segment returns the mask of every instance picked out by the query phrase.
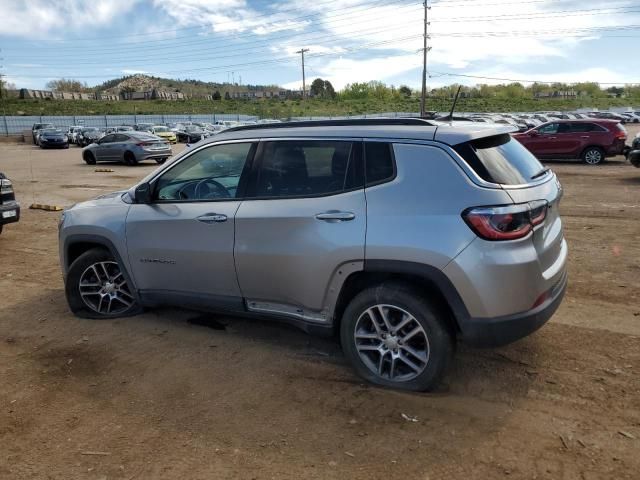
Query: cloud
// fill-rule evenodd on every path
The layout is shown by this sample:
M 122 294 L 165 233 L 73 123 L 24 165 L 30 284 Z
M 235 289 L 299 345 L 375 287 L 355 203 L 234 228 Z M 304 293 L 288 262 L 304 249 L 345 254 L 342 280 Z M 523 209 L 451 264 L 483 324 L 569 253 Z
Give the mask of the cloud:
M 108 25 L 115 17 L 125 14 L 134 7 L 138 0 L 94 0 L 90 1 L 82 0 L 2 0 L 2 8 L 5 13 L 0 24 L 0 35 L 16 36 L 31 39 L 42 39 L 43 34 L 48 34 L 53 31 L 65 33 L 71 30 L 87 29 L 88 27 Z
M 263 10 L 258 10 L 249 6 L 246 0 L 153 0 L 154 5 L 176 20 L 181 26 L 203 26 L 209 28 L 215 33 L 236 32 L 250 32 L 254 34 L 263 36 L 276 32 L 290 30 L 298 31 L 309 25 L 309 21 L 299 21 L 293 20 L 291 15 L 276 11 L 269 14 Z

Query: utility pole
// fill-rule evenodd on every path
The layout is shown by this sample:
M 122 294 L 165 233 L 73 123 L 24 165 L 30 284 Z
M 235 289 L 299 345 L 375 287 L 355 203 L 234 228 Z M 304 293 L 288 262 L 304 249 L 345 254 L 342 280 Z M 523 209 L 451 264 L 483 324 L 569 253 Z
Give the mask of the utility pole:
M 305 74 L 304 53 L 309 51 L 309 49 L 307 49 L 303 48 L 295 53 L 301 53 L 302 67 L 302 79 L 303 81 L 302 86 L 303 84 L 302 91 L 302 99 L 304 100 L 306 96 L 306 91 Z
M 431 7 L 428 6 L 428 0 L 424 0 L 424 22 L 423 45 L 423 61 L 422 84 L 421 98 L 420 109 L 420 114 L 421 118 L 424 118 L 426 114 L 426 109 L 425 105 L 426 97 L 426 89 L 427 67 L 427 53 L 430 48 L 427 43 L 428 39 L 428 28 L 429 24 L 428 19 L 428 11 Z

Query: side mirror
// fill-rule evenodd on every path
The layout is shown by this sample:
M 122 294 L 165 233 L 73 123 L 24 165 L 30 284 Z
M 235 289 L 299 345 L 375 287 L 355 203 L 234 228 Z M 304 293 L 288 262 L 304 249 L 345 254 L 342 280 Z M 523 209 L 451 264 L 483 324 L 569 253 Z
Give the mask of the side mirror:
M 151 187 L 149 183 L 144 183 L 137 186 L 135 190 L 135 202 L 139 204 L 147 204 L 151 203 Z

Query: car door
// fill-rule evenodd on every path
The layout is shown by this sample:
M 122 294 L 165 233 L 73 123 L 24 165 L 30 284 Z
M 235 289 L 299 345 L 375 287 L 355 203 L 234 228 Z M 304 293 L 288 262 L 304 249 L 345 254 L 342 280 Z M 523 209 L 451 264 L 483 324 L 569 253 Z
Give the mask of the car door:
M 98 147 L 94 151 L 96 155 L 96 159 L 99 161 L 111 161 L 114 159 L 113 148 L 113 142 L 115 142 L 115 134 L 108 134 L 98 141 Z
M 235 214 L 241 202 L 243 188 L 256 147 L 256 143 L 232 142 L 205 146 L 199 148 L 165 170 L 151 182 L 152 200 L 150 204 L 133 204 L 127 217 L 126 234 L 129 258 L 135 282 L 143 297 L 184 302 L 212 304 L 241 303 L 233 256 Z
M 236 215 L 236 236 L 235 255 L 239 284 L 249 310 L 284 315 L 311 321 L 323 322 L 327 320 L 325 306 L 330 295 L 337 295 L 337 291 L 329 286 L 335 278 L 362 264 L 364 256 L 366 221 L 366 206 L 362 168 L 361 141 L 353 140 L 275 140 L 261 143 L 250 186 L 249 197 L 240 206 Z
M 111 145 L 110 153 L 112 156 L 112 160 L 119 161 L 124 161 L 124 154 L 127 148 L 129 142 L 132 140 L 131 137 L 123 133 L 116 133 L 114 136 L 114 141 Z

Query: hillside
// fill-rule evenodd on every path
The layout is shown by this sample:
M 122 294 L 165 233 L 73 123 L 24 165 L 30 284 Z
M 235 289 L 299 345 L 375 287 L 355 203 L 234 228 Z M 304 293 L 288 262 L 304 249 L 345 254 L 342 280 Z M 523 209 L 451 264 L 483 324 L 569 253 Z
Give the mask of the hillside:
M 419 112 L 419 98 L 369 99 L 315 99 L 303 100 L 262 100 L 258 101 L 240 100 L 224 100 L 218 101 L 196 100 L 168 101 L 155 100 L 143 101 L 95 101 L 35 100 L 4 99 L 4 109 L 7 115 L 97 115 L 120 114 L 207 114 L 218 113 L 255 115 L 266 118 L 285 118 L 297 116 L 319 116 L 358 115 L 385 112 Z M 460 112 L 490 112 L 558 110 L 569 111 L 584 107 L 604 109 L 639 104 L 640 99 L 598 99 L 586 97 L 572 100 L 496 99 L 460 99 L 456 110 Z M 440 98 L 428 98 L 427 103 L 427 110 L 448 111 L 451 105 L 451 100 Z
M 231 84 L 223 83 L 207 82 L 191 79 L 178 80 L 151 76 L 140 74 L 137 74 L 113 79 L 91 88 L 96 92 L 104 92 L 117 94 L 124 89 L 132 91 L 146 91 L 154 89 L 159 89 L 182 92 L 188 97 L 201 97 L 206 95 L 210 95 L 217 90 L 222 93 L 233 86 Z M 239 86 L 235 85 L 235 89 L 241 88 L 250 90 L 255 89 L 264 89 L 272 86 L 247 85 Z

